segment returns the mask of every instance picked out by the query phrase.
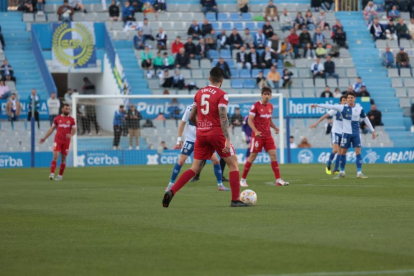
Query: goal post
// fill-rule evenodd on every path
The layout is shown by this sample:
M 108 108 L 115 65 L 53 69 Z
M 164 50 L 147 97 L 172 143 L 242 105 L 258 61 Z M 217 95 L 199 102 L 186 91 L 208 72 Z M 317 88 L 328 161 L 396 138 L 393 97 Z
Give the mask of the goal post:
M 75 92 L 72 96 L 72 114 L 76 121 L 78 128 L 77 134 L 72 139 L 73 167 L 83 166 L 79 160 L 79 152 L 90 151 L 111 151 L 114 149 L 127 152 L 128 149 L 132 149 L 126 144 L 129 139 L 123 138 L 121 145 L 113 148 L 111 143 L 114 136 L 114 132 L 113 123 L 115 111 L 118 110 L 120 105 L 124 105 L 126 109 L 134 104 L 136 110 L 140 112 L 142 117 L 140 121 L 141 126 L 147 120 L 159 127 L 153 129 L 151 135 L 146 137 L 143 133 L 146 129 L 140 129 L 142 139 L 146 142 L 145 148 L 140 149 L 152 150 L 157 148 L 159 141 L 163 138 L 168 140 L 171 149 L 174 139 L 176 141 L 178 130 L 178 125 L 185 110 L 189 105 L 193 103 L 194 95 L 108 95 L 81 95 Z M 279 153 L 279 160 L 281 164 L 285 164 L 285 138 L 284 107 L 283 94 L 277 93 L 272 95 L 271 103 L 274 105 L 274 113 L 271 119 L 278 119 L 279 134 L 275 137 L 278 145 Z M 261 98 L 261 94 L 228 94 L 229 98 L 228 112 L 230 117 L 234 114 L 236 108 L 239 107 L 243 117 L 247 115 L 253 103 L 258 102 Z M 231 134 L 231 141 L 236 148 L 241 145 L 242 138 Z M 122 130 L 122 137 L 128 136 L 128 130 Z M 139 154 L 134 150 L 128 152 L 128 156 L 134 153 Z M 166 121 L 158 121 L 159 117 L 167 119 Z M 241 136 L 241 128 L 237 128 L 237 132 Z M 248 148 L 244 142 L 243 148 Z M 159 126 L 163 124 L 164 128 Z

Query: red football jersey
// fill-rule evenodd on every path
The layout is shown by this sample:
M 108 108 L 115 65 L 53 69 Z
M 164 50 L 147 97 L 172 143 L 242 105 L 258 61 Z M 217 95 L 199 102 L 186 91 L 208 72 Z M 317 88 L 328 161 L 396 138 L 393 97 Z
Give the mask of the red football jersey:
M 224 91 L 219 88 L 215 86 L 210 85 L 206 87 L 201 89 L 197 92 L 195 96 L 194 101 L 197 107 L 197 129 L 196 136 L 207 136 L 221 134 L 223 133 L 221 127 L 219 113 L 219 107 L 222 106 L 227 108 L 228 102 L 228 95 Z
M 270 125 L 270 121 L 272 118 L 273 108 L 273 104 L 269 103 L 265 105 L 260 101 L 254 104 L 251 108 L 249 114 L 255 116 L 253 120 L 253 123 L 257 130 L 261 132 L 262 134 L 260 138 L 264 138 L 271 137 Z M 253 131 L 252 133 L 252 137 L 256 137 Z
M 54 120 L 54 124 L 56 128 L 56 132 L 54 141 L 58 143 L 65 143 L 70 142 L 70 139 L 66 138 L 66 135 L 71 133 L 72 128 L 76 128 L 76 126 L 75 121 L 73 117 L 69 116 L 57 115 Z

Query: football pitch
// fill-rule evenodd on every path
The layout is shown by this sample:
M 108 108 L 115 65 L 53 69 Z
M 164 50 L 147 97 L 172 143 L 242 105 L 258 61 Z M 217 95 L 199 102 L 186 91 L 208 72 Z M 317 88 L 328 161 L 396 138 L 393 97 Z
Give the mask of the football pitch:
M 162 208 L 161 201 L 173 166 L 137 166 L 82 168 L 68 168 L 62 182 L 48 180 L 49 169 L 0 169 L 0 275 L 144 275 L 189 276 L 214 275 L 288 276 L 369 275 L 414 275 L 414 165 L 363 165 L 363 171 L 370 179 L 356 179 L 355 164 L 348 164 L 346 179 L 335 180 L 325 173 L 323 165 L 281 165 L 281 172 L 284 179 L 292 183 L 286 187 L 276 187 L 270 165 L 253 165 L 248 178 L 249 187 L 258 193 L 258 205 L 246 208 L 230 208 L 230 192 L 218 192 L 211 164 L 205 166 L 199 182 L 189 183 L 175 196 L 168 209 Z M 186 164 L 181 172 L 190 167 Z

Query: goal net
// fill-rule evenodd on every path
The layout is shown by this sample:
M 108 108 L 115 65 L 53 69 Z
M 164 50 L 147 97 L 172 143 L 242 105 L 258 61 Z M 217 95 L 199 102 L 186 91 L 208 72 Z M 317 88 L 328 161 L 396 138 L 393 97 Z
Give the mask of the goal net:
M 74 94 L 72 98 L 72 111 L 77 123 L 77 132 L 72 141 L 73 163 L 74 167 L 92 166 L 175 164 L 180 151 L 173 148 L 177 145 L 178 128 L 186 108 L 193 103 L 194 95 L 84 95 Z M 261 99 L 261 94 L 229 94 L 228 112 L 231 125 L 232 119 L 243 118 L 248 115 L 251 105 Z M 275 123 L 280 129 L 278 136 L 273 132 L 274 139 L 278 147 L 278 156 L 280 163 L 284 164 L 284 150 L 286 142 L 283 114 L 283 94 L 273 94 L 271 101 L 274 107 L 273 118 Z M 239 163 L 245 163 L 245 156 L 248 145 L 245 140 L 239 120 L 232 120 L 235 126 L 229 129 L 231 141 L 235 147 Z M 256 159 L 258 163 L 270 163 L 270 158 L 262 153 Z M 192 157 L 187 159 L 188 164 L 192 162 Z M 182 136 L 183 142 L 185 139 L 185 129 Z M 242 116 L 232 116 L 238 113 Z M 123 110 L 119 109 L 122 104 Z

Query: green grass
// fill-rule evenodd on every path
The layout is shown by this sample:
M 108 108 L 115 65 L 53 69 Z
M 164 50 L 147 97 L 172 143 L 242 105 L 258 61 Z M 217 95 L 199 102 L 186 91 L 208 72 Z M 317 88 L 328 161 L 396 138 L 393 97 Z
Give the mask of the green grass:
M 375 273 L 369 275 L 414 275 L 414 165 L 364 165 L 364 173 L 371 178 L 364 180 L 356 179 L 354 165 L 349 164 L 347 179 L 335 180 L 325 174 L 323 165 L 281 165 L 282 177 L 292 183 L 287 188 L 270 185 L 275 179 L 269 165 L 253 165 L 248 179 L 249 187 L 258 193 L 258 204 L 250 208 L 230 208 L 230 192 L 217 192 L 211 165 L 206 166 L 199 182 L 187 184 L 176 196 L 168 209 L 162 208 L 161 201 L 173 166 L 138 166 L 134 167 L 68 168 L 63 182 L 48 181 L 48 169 L 0 169 L 0 275 L 169 275 L 274 275 L 319 272 L 328 273 L 307 275 L 352 275 L 332 273 L 359 271 L 391 271 L 383 274 Z

